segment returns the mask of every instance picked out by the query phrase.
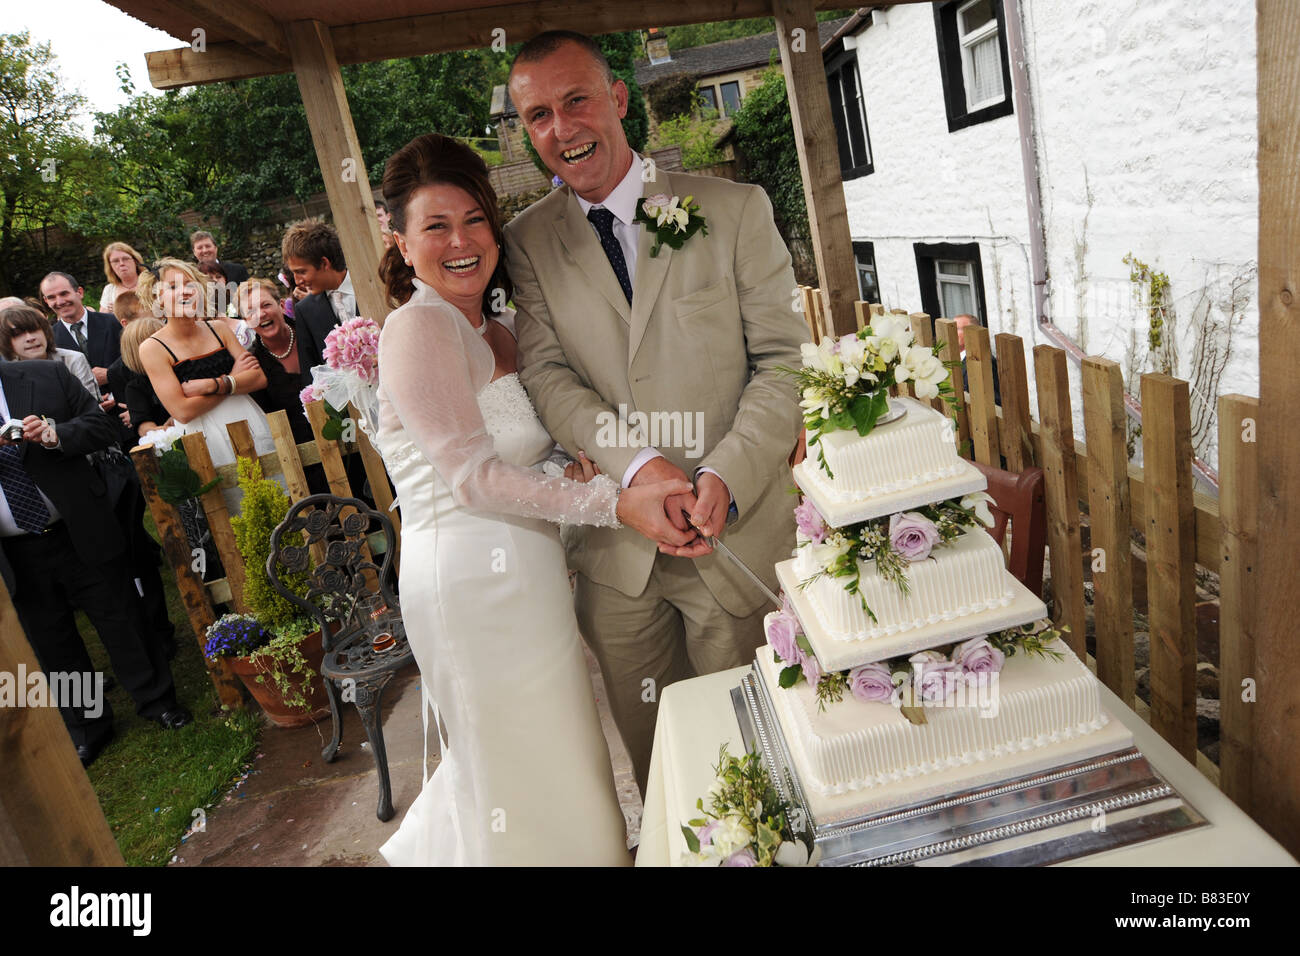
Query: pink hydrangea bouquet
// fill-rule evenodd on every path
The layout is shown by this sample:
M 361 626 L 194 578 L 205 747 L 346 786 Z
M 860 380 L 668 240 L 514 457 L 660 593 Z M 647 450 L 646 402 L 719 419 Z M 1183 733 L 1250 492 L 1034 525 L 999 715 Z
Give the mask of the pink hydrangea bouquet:
M 350 403 L 360 413 L 359 422 L 363 429 L 372 435 L 377 428 L 378 408 L 377 390 L 379 377 L 378 358 L 380 327 L 372 318 L 355 317 L 335 328 L 327 335 L 323 355 L 326 364 L 311 368 L 312 384 L 302 389 L 299 396 L 304 406 L 313 401 L 324 399 L 333 419 L 341 423 Z M 339 437 L 331 432 L 325 437 Z M 332 431 L 342 431 L 341 426 Z
M 352 371 L 367 384 L 374 385 L 378 384 L 378 354 L 380 327 L 372 318 L 356 317 L 345 322 L 327 334 L 323 355 L 326 363 L 330 368 L 342 371 Z

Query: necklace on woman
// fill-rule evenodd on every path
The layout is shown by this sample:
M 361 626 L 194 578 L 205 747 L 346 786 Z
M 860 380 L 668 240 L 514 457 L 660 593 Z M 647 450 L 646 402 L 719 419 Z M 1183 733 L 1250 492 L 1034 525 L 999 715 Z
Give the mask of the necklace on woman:
M 292 326 L 289 328 L 290 334 L 288 346 L 283 353 L 278 353 L 267 346 L 269 353 L 276 359 L 282 361 L 288 357 L 293 350 L 295 339 L 295 331 Z

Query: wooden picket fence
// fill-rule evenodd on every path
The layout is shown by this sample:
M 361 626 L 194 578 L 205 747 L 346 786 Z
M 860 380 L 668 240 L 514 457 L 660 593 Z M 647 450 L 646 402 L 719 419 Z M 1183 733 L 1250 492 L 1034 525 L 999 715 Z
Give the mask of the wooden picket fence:
M 227 577 L 205 583 L 175 507 L 161 498 L 157 490 L 158 463 L 152 447 L 135 447 L 131 454 L 165 554 L 175 574 L 177 586 L 201 651 L 206 629 L 216 619 L 215 604 L 228 603 L 239 613 L 249 612 L 243 592 L 248 570 L 237 548 L 223 489 L 237 488 L 237 465 L 213 466 L 204 434 L 198 432 L 181 438 L 190 466 L 205 484 L 215 477 L 220 482 L 199 499 Z M 228 435 L 238 458 L 258 458 L 265 478 L 283 475 L 292 503 L 310 495 L 303 467 L 321 464 L 331 492 L 342 497 L 352 497 L 343 456 L 346 449 L 341 441 L 323 437 L 322 430 L 328 419 L 323 402 L 317 400 L 306 407 L 315 440 L 295 445 L 286 411 L 276 411 L 267 416 L 276 451 L 258 457 L 247 421 L 227 424 Z M 391 508 L 393 498 L 382 459 L 362 430 L 357 427 L 355 449 L 361 455 L 377 508 L 389 515 L 394 525 L 400 554 L 400 517 Z M 224 660 L 205 662 L 221 705 L 234 709 L 243 707 L 241 684 Z M 382 549 L 382 536 L 376 536 L 370 547 Z M 358 413 L 350 408 L 354 421 Z
M 1253 702 L 1258 466 L 1254 429 L 1260 401 L 1244 395 L 1223 395 L 1218 401 L 1220 499 L 1193 491 L 1189 383 L 1155 372 L 1141 376 L 1143 468 L 1129 464 L 1124 389 L 1120 365 L 1104 358 L 1088 358 L 1081 364 L 1085 442 L 1075 441 L 1065 350 L 1042 344 L 1032 349 L 1040 419 L 1030 417 L 1025 345 L 1019 336 L 1002 333 L 991 343 L 987 329 L 972 324 L 965 329 L 967 392 L 959 391 L 956 411 L 937 398 L 932 404 L 955 419 L 959 444 L 967 458 L 1015 472 L 1034 465 L 1044 469 L 1053 621 L 1069 625 L 1072 650 L 1094 667 L 1098 678 L 1248 813 L 1252 811 Z M 1217 766 L 1197 749 L 1195 576 L 1198 565 L 1220 575 L 1220 760 Z M 1134 657 L 1134 573 L 1131 560 L 1132 531 L 1145 535 L 1150 656 L 1150 704 L 1137 697 Z M 931 346 L 937 336 L 944 362 L 960 359 L 955 322 L 911 312 L 907 317 L 918 342 Z M 825 297 L 818 289 L 802 288 L 803 311 L 814 342 L 833 332 Z M 1085 584 L 1090 579 L 1093 588 L 1095 661 L 1085 648 Z M 881 306 L 858 301 L 855 308 L 859 329 L 884 312 Z M 992 358 L 996 356 L 1002 405 L 994 401 Z M 1089 552 L 1082 550 L 1082 514 L 1089 515 Z

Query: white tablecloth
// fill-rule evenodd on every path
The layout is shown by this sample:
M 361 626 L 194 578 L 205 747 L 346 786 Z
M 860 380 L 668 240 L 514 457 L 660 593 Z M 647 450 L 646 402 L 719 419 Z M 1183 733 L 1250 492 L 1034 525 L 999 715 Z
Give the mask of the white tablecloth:
M 745 749 L 729 693 L 749 668 L 743 667 L 674 684 L 665 690 L 661 699 L 636 862 L 638 866 L 674 865 L 687 849 L 679 826 L 698 814 L 694 800 L 704 796 L 713 778 L 719 748 L 725 741 L 731 754 L 740 755 Z M 1295 866 L 1297 862 L 1272 838 L 1103 685 L 1101 689 L 1103 705 L 1132 731 L 1137 746 L 1161 775 L 1210 822 L 1207 826 L 1065 862 L 1069 866 Z

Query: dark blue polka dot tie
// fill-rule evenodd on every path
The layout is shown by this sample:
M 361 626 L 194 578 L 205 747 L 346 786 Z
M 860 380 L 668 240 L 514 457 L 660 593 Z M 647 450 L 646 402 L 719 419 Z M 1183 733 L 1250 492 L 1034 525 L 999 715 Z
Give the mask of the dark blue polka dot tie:
M 614 214 L 608 209 L 593 206 L 588 212 L 587 217 L 597 230 L 601 245 L 610 263 L 624 293 L 630 304 L 632 299 L 632 285 L 622 249 L 613 231 Z
M 43 530 L 50 520 L 51 515 L 40 495 L 34 482 L 22 466 L 19 445 L 13 444 L 0 447 L 0 486 L 17 526 L 24 531 L 35 532 Z

